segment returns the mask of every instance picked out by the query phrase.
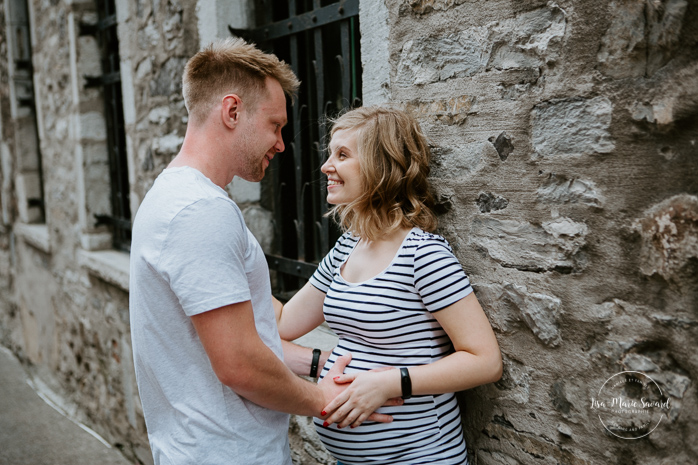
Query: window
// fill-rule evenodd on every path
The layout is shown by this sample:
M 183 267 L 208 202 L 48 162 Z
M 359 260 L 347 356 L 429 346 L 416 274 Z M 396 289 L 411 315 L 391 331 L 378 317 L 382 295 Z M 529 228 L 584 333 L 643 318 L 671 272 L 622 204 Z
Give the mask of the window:
M 37 120 L 33 82 L 32 52 L 30 39 L 28 5 L 26 0 L 13 0 L 8 5 L 8 40 L 9 44 L 8 55 L 10 62 L 10 76 L 11 112 L 17 131 L 15 135 L 15 150 L 17 162 L 17 173 L 15 179 L 19 220 L 24 223 L 43 223 L 45 219 L 42 164 L 37 127 Z
M 97 36 L 102 58 L 102 76 L 87 76 L 87 86 L 102 87 L 106 120 L 111 196 L 111 215 L 97 215 L 97 223 L 110 225 L 114 247 L 129 252 L 131 237 L 131 214 L 129 200 L 130 188 L 129 184 L 124 120 L 122 98 L 115 0 L 97 0 L 98 22 L 94 27 L 83 26 L 82 34 L 93 34 Z
M 339 234 L 331 219 L 324 216 L 327 210 L 326 195 L 326 180 L 319 168 L 325 160 L 328 128 L 327 117 L 335 116 L 343 109 L 360 105 L 361 93 L 361 67 L 359 38 L 359 0 L 334 1 L 328 0 L 268 0 L 258 4 L 262 17 L 257 20 L 261 25 L 253 30 L 230 29 L 232 34 L 242 37 L 275 54 L 291 65 L 301 82 L 298 100 L 288 108 L 289 122 L 283 133 L 286 149 L 282 155 L 274 158 L 262 185 L 262 204 L 274 213 L 276 255 L 266 255 L 270 268 L 278 272 L 276 294 L 299 289 L 299 279 L 306 279 L 314 272 L 316 265 L 331 248 Z

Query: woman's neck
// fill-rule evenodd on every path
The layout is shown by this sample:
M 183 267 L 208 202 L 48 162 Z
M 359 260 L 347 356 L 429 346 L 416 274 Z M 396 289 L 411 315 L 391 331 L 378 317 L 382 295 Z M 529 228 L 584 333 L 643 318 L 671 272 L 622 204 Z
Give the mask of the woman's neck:
M 361 237 L 360 243 L 361 241 L 365 247 L 369 248 L 378 247 L 382 247 L 383 244 L 390 243 L 388 244 L 397 243 L 401 243 L 412 228 L 413 227 L 400 227 L 379 236 L 371 240 Z

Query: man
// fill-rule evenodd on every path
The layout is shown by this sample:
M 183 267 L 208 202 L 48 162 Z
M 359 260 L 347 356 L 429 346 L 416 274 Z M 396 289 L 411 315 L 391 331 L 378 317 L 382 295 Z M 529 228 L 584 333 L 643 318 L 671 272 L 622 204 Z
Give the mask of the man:
M 315 416 L 345 387 L 335 385 L 330 378 L 316 386 L 295 376 L 282 361 L 282 348 L 276 325 L 267 265 L 262 250 L 245 225 L 242 214 L 223 189 L 236 175 L 249 181 L 260 181 L 275 154 L 284 150 L 280 129 L 287 123 L 285 94 L 293 95 L 300 84 L 288 65 L 240 40 L 230 39 L 216 42 L 195 55 L 186 65 L 183 80 L 183 93 L 190 120 L 180 152 L 157 179 L 140 206 L 134 222 L 131 254 L 130 299 L 132 336 L 136 375 L 155 464 L 291 464 L 288 440 L 288 413 Z M 311 350 L 295 348 L 288 365 L 311 368 Z M 345 359 L 331 374 L 339 375 L 349 359 Z

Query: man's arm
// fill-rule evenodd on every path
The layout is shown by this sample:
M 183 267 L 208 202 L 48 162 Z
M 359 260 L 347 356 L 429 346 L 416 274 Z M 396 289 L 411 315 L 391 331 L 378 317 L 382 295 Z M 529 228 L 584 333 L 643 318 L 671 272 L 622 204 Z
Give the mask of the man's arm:
M 247 301 L 230 305 L 193 316 L 192 321 L 211 363 L 213 369 L 220 381 L 241 396 L 257 404 L 271 409 L 288 413 L 320 417 L 322 409 L 338 394 L 344 390 L 344 386 L 336 385 L 329 376 L 329 381 L 315 385 L 295 376 L 277 356 L 261 340 L 256 330 L 251 302 Z M 348 360 L 336 365 L 335 376 L 341 374 Z
M 309 376 L 312 362 L 313 352 L 312 348 L 305 347 L 282 339 L 282 345 L 284 356 L 284 364 L 297 375 L 305 376 Z M 330 351 L 322 351 L 318 363 L 318 368 L 317 373 L 319 374 L 322 370 L 331 353 Z

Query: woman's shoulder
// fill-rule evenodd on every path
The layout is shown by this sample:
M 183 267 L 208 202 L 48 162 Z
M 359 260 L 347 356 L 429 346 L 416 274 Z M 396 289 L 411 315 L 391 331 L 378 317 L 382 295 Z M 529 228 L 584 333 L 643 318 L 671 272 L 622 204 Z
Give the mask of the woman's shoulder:
M 330 256 L 335 260 L 343 260 L 349 254 L 356 244 L 358 242 L 359 238 L 352 235 L 351 232 L 344 232 L 337 240 L 335 244 L 328 254 Z
M 419 250 L 423 250 L 426 248 L 439 247 L 447 249 L 451 253 L 452 249 L 448 241 L 441 235 L 431 232 L 425 231 L 420 228 L 414 227 L 409 236 L 406 247 L 412 248 L 416 251 Z
M 359 238 L 355 236 L 349 231 L 347 231 L 340 236 L 337 240 L 335 244 L 334 248 L 352 248 L 359 240 Z

